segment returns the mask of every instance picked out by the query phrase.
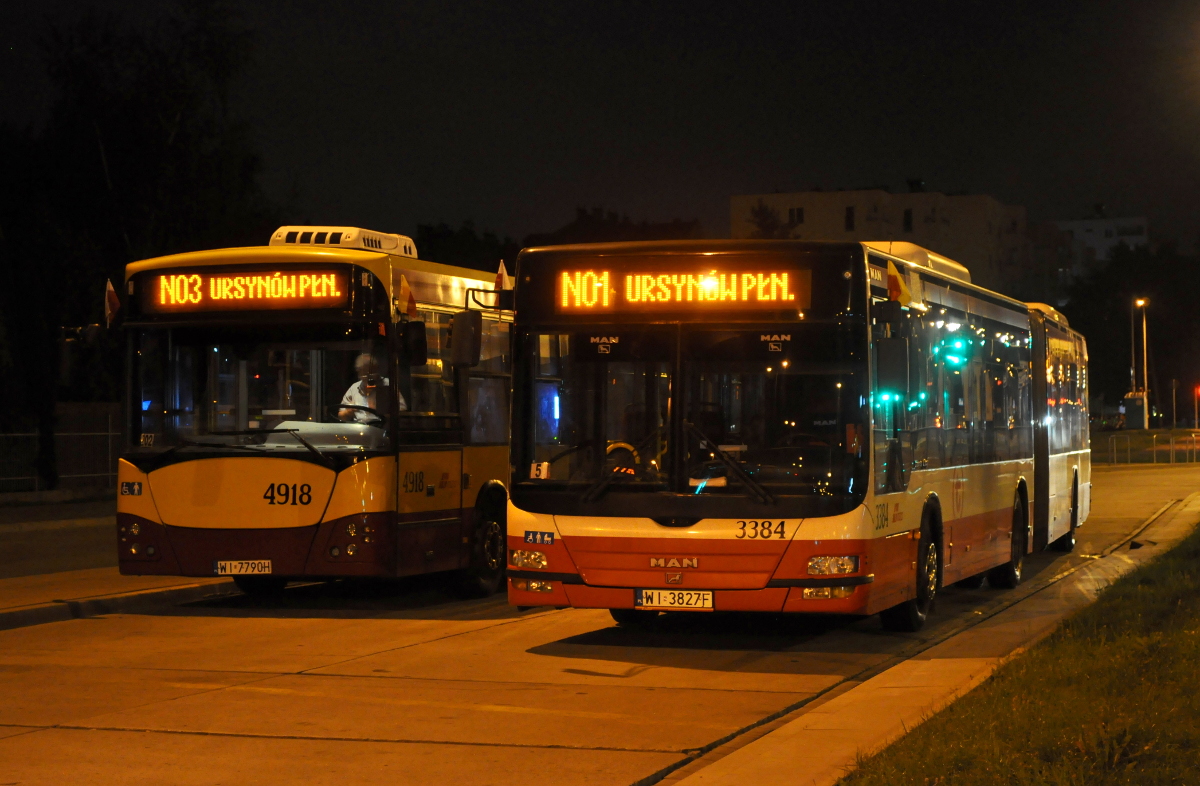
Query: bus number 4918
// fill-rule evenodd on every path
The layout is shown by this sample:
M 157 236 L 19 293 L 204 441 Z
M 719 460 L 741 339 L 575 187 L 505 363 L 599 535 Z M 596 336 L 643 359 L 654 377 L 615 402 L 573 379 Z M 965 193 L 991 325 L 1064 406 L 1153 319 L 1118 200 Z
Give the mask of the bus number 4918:
M 301 484 L 303 485 L 281 483 L 275 484 L 269 484 L 262 498 L 267 500 L 269 505 L 308 505 L 312 502 L 311 484 Z

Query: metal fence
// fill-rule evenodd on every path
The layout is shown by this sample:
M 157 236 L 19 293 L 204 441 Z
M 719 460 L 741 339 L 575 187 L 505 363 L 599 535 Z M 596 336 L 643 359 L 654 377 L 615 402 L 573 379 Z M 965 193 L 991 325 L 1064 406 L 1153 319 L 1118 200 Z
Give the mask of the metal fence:
M 56 412 L 55 450 L 60 489 L 115 489 L 118 457 L 123 443 L 118 404 L 101 403 L 70 404 L 58 404 Z M 45 483 L 38 475 L 36 468 L 38 437 L 36 432 L 22 433 L 0 433 L 0 492 L 24 492 L 45 490 Z
M 1135 463 L 1176 464 L 1200 462 L 1200 431 L 1186 430 L 1137 430 L 1107 435 L 1107 441 L 1101 441 L 1101 435 L 1094 433 L 1092 440 L 1092 459 L 1094 463 Z

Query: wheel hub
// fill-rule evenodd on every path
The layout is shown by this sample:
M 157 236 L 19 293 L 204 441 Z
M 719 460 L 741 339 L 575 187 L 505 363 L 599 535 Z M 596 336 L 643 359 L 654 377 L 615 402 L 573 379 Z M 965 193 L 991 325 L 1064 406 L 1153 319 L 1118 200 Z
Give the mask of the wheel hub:
M 482 541 L 482 547 L 484 562 L 490 570 L 497 570 L 504 564 L 504 543 L 499 522 L 491 521 L 485 524 Z

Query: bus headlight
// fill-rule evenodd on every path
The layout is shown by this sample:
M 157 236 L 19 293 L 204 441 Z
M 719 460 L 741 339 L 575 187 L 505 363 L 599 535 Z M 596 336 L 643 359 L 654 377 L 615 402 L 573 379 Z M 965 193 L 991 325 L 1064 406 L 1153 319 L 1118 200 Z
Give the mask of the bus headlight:
M 855 587 L 851 586 L 836 586 L 830 587 L 804 588 L 803 593 L 803 599 L 838 599 L 850 597 L 854 593 Z
M 859 556 L 814 556 L 809 559 L 807 571 L 808 575 L 826 575 L 849 574 L 858 572 Z
M 548 563 L 545 553 L 537 551 L 512 550 L 510 554 L 510 564 L 515 567 L 522 568 L 543 569 L 547 567 Z

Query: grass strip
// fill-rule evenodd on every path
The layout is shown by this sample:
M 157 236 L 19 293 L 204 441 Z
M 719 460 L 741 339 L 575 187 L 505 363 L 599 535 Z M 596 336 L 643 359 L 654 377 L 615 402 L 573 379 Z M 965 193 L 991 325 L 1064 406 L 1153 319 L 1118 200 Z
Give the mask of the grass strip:
M 857 769 L 839 782 L 845 786 L 973 784 L 1175 784 L 1200 782 L 1200 533 L 1199 529 L 1167 553 L 1125 575 L 1101 593 L 1096 602 L 1067 619 L 1058 631 L 1035 647 L 999 668 L 987 681 L 878 754 L 860 759 Z

